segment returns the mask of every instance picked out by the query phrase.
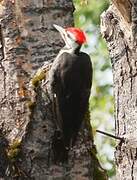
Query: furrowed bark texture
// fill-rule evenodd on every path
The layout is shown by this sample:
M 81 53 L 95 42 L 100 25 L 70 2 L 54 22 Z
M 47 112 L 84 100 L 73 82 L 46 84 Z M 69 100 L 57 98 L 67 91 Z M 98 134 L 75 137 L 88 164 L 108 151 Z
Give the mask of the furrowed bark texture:
M 102 34 L 105 39 L 107 43 L 110 54 L 112 65 L 114 84 L 115 106 L 115 112 L 116 134 L 118 136 L 125 137 L 125 140 L 120 142 L 116 148 L 116 154 L 117 176 L 118 180 L 137 180 L 137 0 L 125 0 L 127 1 L 119 0 L 113 0 L 111 5 L 107 11 L 102 14 L 101 19 L 102 20 L 101 24 L 101 28 Z
M 54 23 L 64 26 L 73 26 L 73 12 L 74 8 L 72 2 L 67 0 L 25 0 L 21 1 L 19 0 L 13 1 L 9 0 L 0 1 L 0 16 L 1 20 L 0 33 L 0 39 L 1 43 L 0 50 L 0 118 L 0 126 L 1 130 L 0 137 L 0 178 L 11 179 L 39 179 L 43 180 L 50 179 L 84 179 L 107 179 L 96 157 L 96 152 L 93 143 L 93 139 L 90 125 L 88 121 L 84 121 L 79 137 L 75 146 L 69 153 L 69 161 L 65 164 L 55 164 L 53 160 L 52 139 L 56 127 L 55 124 L 55 118 L 53 104 L 48 96 L 46 85 L 46 77 L 47 65 L 42 65 L 46 62 L 52 62 L 54 58 L 63 44 L 59 35 L 52 26 Z

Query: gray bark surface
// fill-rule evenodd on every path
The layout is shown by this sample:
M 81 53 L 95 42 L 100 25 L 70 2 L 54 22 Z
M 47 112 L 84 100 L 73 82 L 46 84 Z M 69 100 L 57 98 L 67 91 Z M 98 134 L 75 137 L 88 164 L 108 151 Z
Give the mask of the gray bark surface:
M 89 117 L 87 117 L 87 121 L 84 121 L 75 146 L 69 153 L 69 162 L 62 164 L 63 163 L 55 164 L 53 159 L 52 140 L 54 132 L 56 128 L 55 123 L 55 113 L 53 107 L 53 103 L 49 98 L 45 81 L 46 81 L 46 77 L 47 65 L 42 65 L 46 62 L 52 62 L 59 50 L 63 45 L 62 41 L 59 35 L 52 26 L 54 23 L 64 26 L 73 26 L 73 13 L 74 9 L 72 1 L 64 0 L 22 0 L 24 1 L 17 0 L 15 1 L 5 0 L 0 2 L 0 21 L 1 19 L 0 38 L 1 43 L 0 50 L 0 126 L 1 130 L 0 137 L 0 178 L 7 179 L 34 179 L 38 180 L 57 179 L 73 179 L 84 180 L 89 179 L 102 180 L 107 178 L 96 157 L 96 150 L 93 143 L 92 130 L 89 121 Z
M 137 180 L 137 37 L 137 0 L 112 0 L 112 3 L 107 11 L 102 14 L 101 19 L 102 20 L 101 27 L 102 34 L 105 39 L 107 43 L 111 59 L 112 65 L 113 76 L 114 84 L 115 106 L 115 119 L 116 135 L 125 138 L 124 141 L 121 141 L 116 148 L 116 152 L 115 157 L 116 157 L 117 173 L 117 180 Z

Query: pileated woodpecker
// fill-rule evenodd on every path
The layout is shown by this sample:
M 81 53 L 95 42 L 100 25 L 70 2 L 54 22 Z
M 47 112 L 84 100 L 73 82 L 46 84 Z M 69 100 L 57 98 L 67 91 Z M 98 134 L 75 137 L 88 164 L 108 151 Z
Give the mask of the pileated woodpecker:
M 64 145 L 67 150 L 69 147 L 74 145 L 78 132 L 81 126 L 82 121 L 86 112 L 88 108 L 88 103 L 92 82 L 92 66 L 90 58 L 86 53 L 80 51 L 82 44 L 86 42 L 86 38 L 84 32 L 78 28 L 70 27 L 65 29 L 57 25 L 53 25 L 60 33 L 65 43 L 65 45 L 60 51 L 53 63 L 53 64 L 49 73 L 49 81 L 52 93 L 54 94 L 57 100 L 60 119 L 56 121 L 58 121 L 60 125 L 59 126 L 61 130 L 63 138 Z

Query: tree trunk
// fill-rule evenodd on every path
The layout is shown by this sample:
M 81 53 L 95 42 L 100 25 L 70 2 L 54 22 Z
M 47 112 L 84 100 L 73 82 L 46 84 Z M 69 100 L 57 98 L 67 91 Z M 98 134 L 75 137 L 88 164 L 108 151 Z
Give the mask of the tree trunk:
M 117 180 L 137 180 L 137 0 L 112 0 L 112 3 L 107 11 L 102 14 L 101 19 L 102 20 L 101 24 L 101 28 L 102 34 L 105 39 L 107 43 L 110 54 L 112 65 L 113 76 L 114 82 L 115 108 L 115 115 L 116 135 L 119 136 L 124 137 L 124 140 L 120 142 L 116 148 L 116 152 L 115 157 L 116 157 L 117 173 Z
M 54 29 L 52 25 L 55 23 L 64 26 L 73 26 L 73 12 L 74 8 L 71 0 L 60 0 L 62 1 L 54 0 L 22 0 L 5 0 L 0 2 L 1 18 L 0 38 L 1 42 L 0 53 L 1 60 L 0 65 L 0 119 L 1 134 L 0 135 L 0 178 L 9 179 L 39 179 L 43 180 L 50 179 L 93 179 L 97 180 L 101 178 L 102 180 L 107 178 L 96 157 L 96 150 L 94 145 L 89 119 L 89 115 L 85 116 L 86 121 L 83 122 L 76 144 L 69 152 L 69 161 L 66 163 L 55 163 L 53 154 L 54 154 L 52 145 L 53 137 L 56 131 L 55 107 L 49 96 L 47 85 L 47 73 L 54 58 L 63 44 L 58 34 Z

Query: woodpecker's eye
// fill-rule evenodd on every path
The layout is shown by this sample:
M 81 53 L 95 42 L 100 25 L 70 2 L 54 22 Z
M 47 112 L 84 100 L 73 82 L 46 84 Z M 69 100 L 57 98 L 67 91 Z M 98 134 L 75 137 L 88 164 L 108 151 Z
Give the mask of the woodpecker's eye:
M 68 38 L 72 38 L 70 34 L 69 33 L 67 34 Z
M 71 39 L 75 41 L 75 38 L 73 34 L 69 32 L 67 32 L 67 36 L 70 40 Z

